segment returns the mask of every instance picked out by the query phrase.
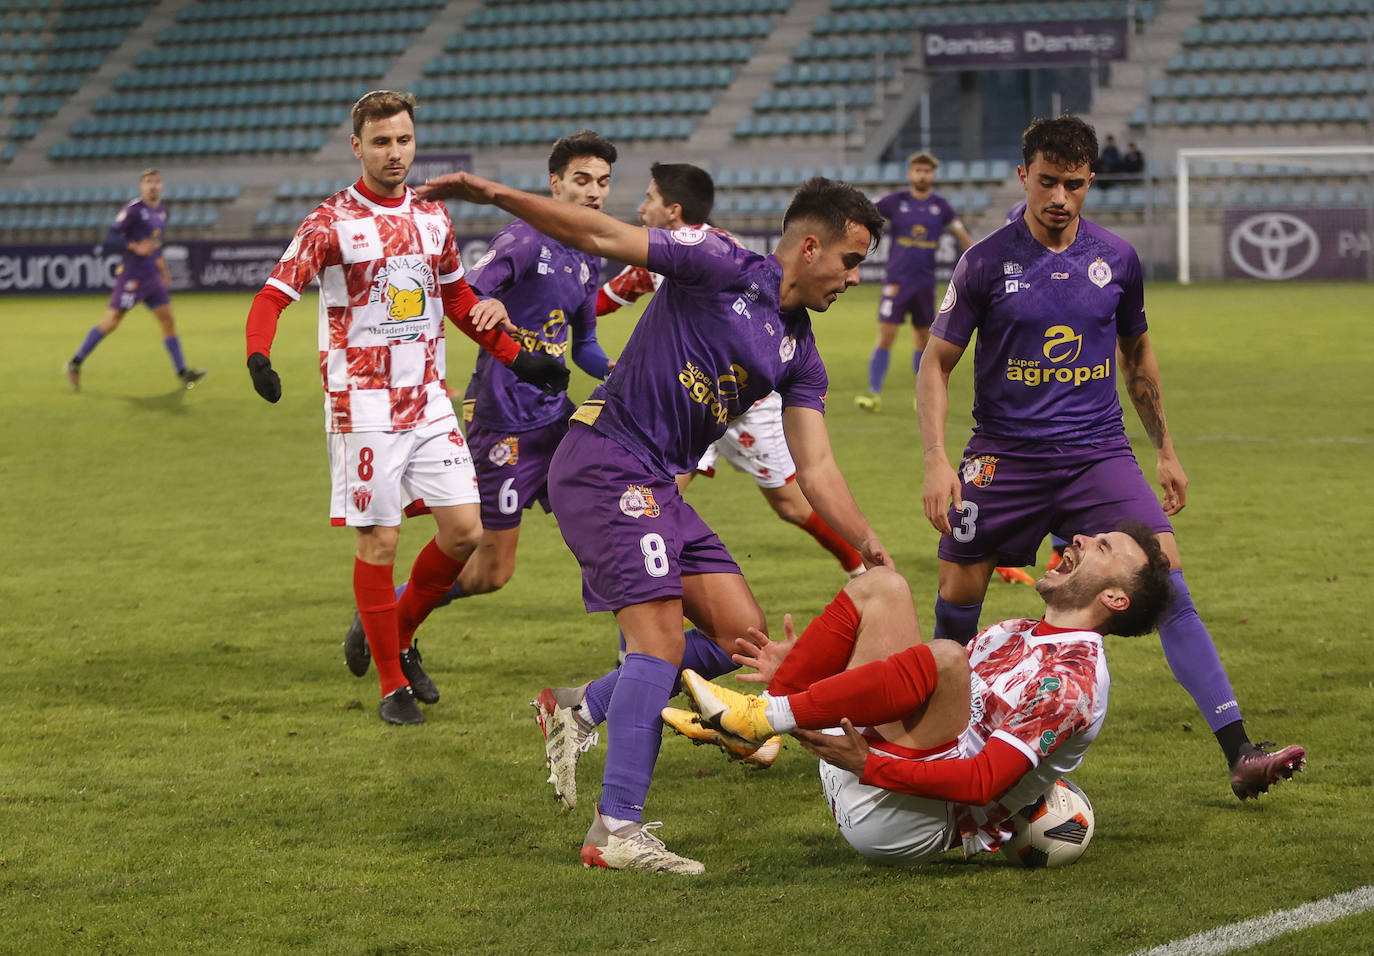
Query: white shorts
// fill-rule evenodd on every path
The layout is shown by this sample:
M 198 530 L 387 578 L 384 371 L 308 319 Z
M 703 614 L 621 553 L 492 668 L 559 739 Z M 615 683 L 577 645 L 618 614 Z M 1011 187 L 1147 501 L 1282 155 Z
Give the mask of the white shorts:
M 331 480 L 331 524 L 358 527 L 377 526 L 392 527 L 401 525 L 404 506 L 419 499 L 431 507 L 477 503 L 479 498 L 470 450 L 454 417 L 412 430 L 398 433 L 374 432 L 334 433 L 327 434 Z
M 728 463 L 736 469 L 750 474 L 759 486 L 765 488 L 780 488 L 794 477 L 796 469 L 787 445 L 782 425 L 782 407 L 780 394 L 772 392 L 733 421 L 723 436 L 707 448 L 695 471 L 713 477 L 718 458 L 723 456 Z
M 864 784 L 853 774 L 822 761 L 818 767 L 825 794 L 841 833 L 854 849 L 876 862 L 892 865 L 915 865 L 936 859 L 961 842 L 952 804 L 944 801 L 921 798 Z M 926 758 L 937 759 L 960 756 L 955 744 L 948 751 Z

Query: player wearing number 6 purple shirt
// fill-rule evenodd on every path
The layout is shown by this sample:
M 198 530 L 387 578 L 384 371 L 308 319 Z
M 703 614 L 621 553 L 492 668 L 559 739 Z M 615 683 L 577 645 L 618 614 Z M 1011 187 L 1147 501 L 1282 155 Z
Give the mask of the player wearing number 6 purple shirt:
M 579 409 L 550 466 L 549 495 L 563 535 L 582 567 L 584 600 L 589 611 L 614 610 L 628 649 L 606 709 L 608 750 L 599 807 L 580 853 L 585 866 L 700 874 L 703 865 L 668 851 L 641 819 L 662 735 L 660 716 L 685 665 L 719 674 L 736 668 L 727 651 L 766 621 L 751 591 L 722 543 L 679 495 L 674 476 L 690 470 L 731 420 L 772 390 L 782 395 L 784 428 L 803 492 L 817 512 L 862 554 L 868 565 L 892 564 L 882 544 L 858 508 L 833 457 L 822 411 L 828 380 L 811 331 L 808 309 L 823 311 L 858 278 L 858 268 L 881 232 L 881 216 L 860 191 L 844 184 L 816 178 L 801 186 L 784 216 L 782 237 L 774 255 L 761 256 L 700 228 L 646 229 L 457 172 L 425 185 L 423 195 L 496 204 L 562 243 L 666 276 L 608 378 Z M 697 626 L 684 635 L 683 614 Z
M 1177 457 L 1164 415 L 1158 366 L 1148 336 L 1139 259 L 1129 243 L 1079 216 L 1098 148 L 1094 129 L 1074 116 L 1034 121 L 1023 134 L 1020 176 L 1027 200 L 1024 214 L 973 246 L 958 263 L 936 321 L 916 386 L 925 460 L 924 513 L 941 535 L 934 636 L 967 643 L 974 635 L 992 567 L 1030 565 L 1045 533 L 1097 535 L 1128 519 L 1141 520 L 1155 532 L 1171 564 L 1174 598 L 1159 622 L 1159 634 L 1170 668 L 1201 709 L 1230 765 L 1232 790 L 1242 800 L 1267 790 L 1273 769 L 1301 747 L 1271 753 L 1250 743 L 1226 671 L 1190 597 L 1170 519 L 1185 506 L 1187 479 Z M 975 332 L 973 434 L 956 472 L 944 447 L 949 377 Z M 1144 477 L 1127 439 L 1115 383 L 1117 355 L 1128 392 L 1156 453 L 1163 507 Z

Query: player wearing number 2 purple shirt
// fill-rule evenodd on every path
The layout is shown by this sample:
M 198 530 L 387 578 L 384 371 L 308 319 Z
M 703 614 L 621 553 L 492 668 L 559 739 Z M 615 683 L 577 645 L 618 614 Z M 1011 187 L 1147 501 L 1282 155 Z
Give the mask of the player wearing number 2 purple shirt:
M 1034 121 L 1023 135 L 1021 179 L 1027 198 L 1025 213 L 970 248 L 956 268 L 936 321 L 917 384 L 926 473 L 923 491 L 924 514 L 942 534 L 934 635 L 967 643 L 974 635 L 992 567 L 1030 564 L 1045 533 L 1095 535 L 1129 519 L 1141 520 L 1155 532 L 1171 564 L 1174 598 L 1158 625 L 1169 666 L 1207 719 L 1229 763 L 1233 791 L 1242 800 L 1268 790 L 1279 768 L 1302 754 L 1299 746 L 1272 753 L 1250 744 L 1226 671 L 1189 595 L 1169 517 L 1185 507 L 1187 479 L 1175 453 L 1163 410 L 1158 366 L 1148 336 L 1139 259 L 1129 243 L 1079 216 L 1098 146 L 1093 128 L 1073 116 Z M 956 474 L 944 448 L 949 376 L 975 332 L 973 432 Z M 1127 438 L 1115 384 L 1117 355 L 1129 394 L 1156 453 L 1163 508 L 1142 473 Z
M 674 475 L 692 469 L 708 445 L 723 434 L 730 420 L 773 389 L 782 394 L 784 427 L 802 490 L 817 512 L 872 564 L 892 564 L 880 541 L 856 505 L 831 453 L 822 408 L 828 381 L 810 330 L 809 310 L 823 311 L 858 278 L 858 268 L 881 231 L 881 217 L 863 194 L 845 184 L 814 178 L 799 189 L 784 217 L 782 237 L 773 256 L 760 256 L 702 229 L 648 230 L 459 173 L 425 184 L 424 195 L 496 204 L 567 245 L 666 276 L 606 381 L 579 410 L 550 467 L 550 496 L 560 529 L 582 568 L 586 607 L 613 610 L 626 642 L 626 660 L 615 676 L 606 711 L 608 750 L 599 807 L 580 851 L 585 866 L 699 874 L 705 867 L 666 849 L 642 818 L 661 739 L 661 716 L 684 665 L 720 674 L 736 668 L 728 653 L 750 628 L 765 629 L 764 615 L 725 547 L 678 493 Z M 697 626 L 684 635 L 683 614 Z
M 90 329 L 78 350 L 64 367 L 73 390 L 80 390 L 82 363 L 101 341 L 118 327 L 126 313 L 140 302 L 145 303 L 161 326 L 164 344 L 182 386 L 188 390 L 207 375 L 205 371 L 186 367 L 176 330 L 168 290 L 170 275 L 161 251 L 163 234 L 167 220 L 167 211 L 161 202 L 163 184 L 159 170 L 150 168 L 142 173 L 139 184 L 140 198 L 125 205 L 117 216 L 106 240 L 107 246 L 117 246 L 123 254 L 107 309 L 103 319 Z

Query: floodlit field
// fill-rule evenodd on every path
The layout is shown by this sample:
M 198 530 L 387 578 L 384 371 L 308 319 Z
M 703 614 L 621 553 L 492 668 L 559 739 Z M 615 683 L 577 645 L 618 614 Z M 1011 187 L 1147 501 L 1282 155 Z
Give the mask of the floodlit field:
M 584 871 L 576 856 L 598 789 L 605 742 L 585 758 L 579 776 L 585 807 L 567 816 L 551 801 L 529 700 L 540 687 L 595 677 L 615 660 L 612 618 L 583 612 L 577 568 L 549 515 L 527 518 L 515 579 L 504 591 L 442 609 L 419 631 L 426 665 L 444 695 L 423 727 L 394 728 L 377 720 L 375 675 L 358 681 L 344 668 L 340 643 L 351 616 L 352 532 L 330 527 L 313 296 L 284 314 L 274 356 L 286 393 L 276 407 L 255 396 L 242 361 L 248 295 L 174 298 L 187 358 L 212 373 L 194 392 L 179 391 L 151 318 L 139 310 L 86 361 L 83 391 L 72 395 L 59 368 L 103 309 L 100 298 L 5 298 L 1 326 L 13 373 L 5 390 L 0 466 L 7 530 L 0 614 L 0 950 L 17 951 L 379 952 L 1126 953 L 1374 883 L 1374 842 L 1369 831 L 1374 713 L 1374 389 L 1374 312 L 1369 285 L 1153 285 L 1147 299 L 1174 441 L 1191 480 L 1188 508 L 1175 520 L 1193 594 L 1230 670 L 1252 737 L 1308 746 L 1310 770 L 1247 806 L 1231 796 L 1220 752 L 1191 701 L 1170 676 L 1156 638 L 1108 639 L 1114 684 L 1108 725 L 1075 778 L 1095 804 L 1098 835 L 1080 864 L 1058 872 L 1022 872 L 995 855 L 901 871 L 868 865 L 840 839 L 821 796 L 813 759 L 792 742 L 772 770 L 753 773 L 669 734 L 645 818 L 663 820 L 668 846 L 707 864 L 703 878 Z M 880 415 L 856 411 L 873 337 L 876 287 L 861 287 L 815 322 L 832 379 L 830 431 L 854 492 L 912 584 L 924 622 L 934 599 L 936 535 L 920 515 L 921 460 L 904 334 Z M 733 550 L 776 630 L 786 610 L 808 621 L 844 582 L 835 563 L 806 536 L 776 519 L 746 477 L 729 472 L 693 484 L 688 496 Z M 1269 943 L 1265 953 L 1374 952 L 1372 912 Z M 1029 587 L 993 584 L 983 621 L 1038 612 Z M 956 374 L 950 439 L 966 434 L 971 355 Z M 403 529 L 399 576 L 433 529 L 422 518 Z M 451 383 L 464 383 L 474 349 L 465 341 L 450 344 Z M 629 332 L 630 316 L 604 323 L 601 338 L 613 355 Z

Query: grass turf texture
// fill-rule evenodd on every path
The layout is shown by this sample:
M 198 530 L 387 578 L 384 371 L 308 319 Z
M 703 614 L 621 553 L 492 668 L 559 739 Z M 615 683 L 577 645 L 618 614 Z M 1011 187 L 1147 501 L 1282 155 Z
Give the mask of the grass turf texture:
M 668 734 L 645 818 L 664 820 L 668 847 L 707 863 L 700 879 L 584 871 L 575 856 L 598 790 L 605 742 L 585 758 L 579 777 L 584 806 L 569 816 L 554 809 L 528 701 L 540 687 L 594 677 L 614 660 L 612 618 L 583 612 L 577 570 L 549 515 L 527 517 L 515 577 L 505 591 L 440 610 L 419 632 L 426 665 L 444 694 L 423 728 L 393 728 L 377 720 L 375 675 L 357 681 L 345 669 L 339 644 L 351 614 L 352 532 L 329 527 L 313 296 L 284 315 L 274 354 L 286 394 L 276 407 L 256 397 L 243 366 L 242 327 L 249 296 L 181 295 L 173 301 L 188 359 L 213 372 L 194 392 L 179 391 L 151 320 L 140 309 L 86 361 L 83 391 L 71 395 L 59 367 L 103 309 L 101 298 L 6 298 L 4 339 L 20 360 L 6 390 L 1 468 L 10 533 L 0 590 L 5 692 L 0 698 L 0 920 L 6 949 L 29 951 L 387 952 L 516 951 L 1127 952 L 1374 882 L 1367 802 L 1374 777 L 1367 730 L 1374 718 L 1369 475 L 1374 472 L 1368 285 L 1153 285 L 1147 297 L 1172 432 L 1191 482 L 1188 508 L 1175 520 L 1193 593 L 1227 664 L 1253 736 L 1306 744 L 1312 769 L 1246 806 L 1230 795 L 1220 753 L 1193 703 L 1171 678 L 1155 637 L 1109 640 L 1114 695 L 1108 724 L 1076 779 L 1096 806 L 1098 835 L 1080 864 L 1061 871 L 1022 872 L 995 855 L 901 871 L 867 865 L 834 831 L 810 758 L 792 741 L 773 770 L 752 773 Z M 936 535 L 920 515 L 921 460 L 903 336 L 879 415 L 856 411 L 873 337 L 877 287 L 855 289 L 815 323 L 833 382 L 829 429 L 852 488 L 912 584 L 923 623 L 934 597 Z M 804 535 L 774 517 L 746 477 L 728 471 L 694 483 L 688 497 L 732 548 L 777 633 L 786 610 L 803 626 L 844 582 L 835 563 Z M 1374 921 L 1366 915 L 1308 932 L 1322 952 L 1374 951 Z M 1038 612 L 1031 589 L 993 581 L 983 621 Z M 967 437 L 971 354 L 954 374 L 950 445 Z M 424 518 L 404 527 L 398 580 L 433 529 Z M 451 382 L 464 382 L 474 348 L 450 337 Z M 634 313 L 603 322 L 601 338 L 615 355 Z M 1311 952 L 1297 936 L 1276 952 Z M 1145 440 L 1132 411 L 1127 426 L 1141 449 Z

